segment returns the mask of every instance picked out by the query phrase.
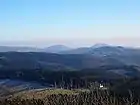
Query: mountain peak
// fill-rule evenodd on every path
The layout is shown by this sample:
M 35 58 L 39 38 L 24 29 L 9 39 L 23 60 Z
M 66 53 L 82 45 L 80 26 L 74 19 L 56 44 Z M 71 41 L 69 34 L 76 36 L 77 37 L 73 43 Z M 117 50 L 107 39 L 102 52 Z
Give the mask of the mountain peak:
M 47 47 L 50 48 L 58 47 L 61 48 L 59 47 L 63 48 L 66 47 L 64 48 L 68 47 L 64 45 L 54 45 Z
M 98 48 L 103 47 L 110 46 L 110 45 L 102 43 L 98 43 L 94 45 L 90 48 Z
M 70 50 L 70 48 L 66 46 L 62 45 L 52 45 L 54 46 L 47 47 L 46 50 L 48 52 L 58 53 L 58 52 Z

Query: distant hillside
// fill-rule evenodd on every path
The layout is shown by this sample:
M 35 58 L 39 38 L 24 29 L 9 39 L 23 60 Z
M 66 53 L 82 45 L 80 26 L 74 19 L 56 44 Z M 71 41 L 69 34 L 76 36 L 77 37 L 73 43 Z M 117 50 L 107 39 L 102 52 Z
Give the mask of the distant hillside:
M 103 45 L 105 46 L 101 45 L 94 45 L 96 46 L 88 47 L 83 47 L 79 48 L 66 51 L 60 52 L 60 54 L 87 54 L 91 55 L 92 54 L 93 55 L 100 56 L 115 55 L 126 55 L 130 54 L 131 55 L 135 55 L 140 53 L 140 49 L 128 48 L 127 48 L 120 46 L 111 46 Z
M 0 69 L 41 69 L 39 68 L 48 69 L 56 70 L 69 69 L 75 69 L 92 68 L 96 68 L 101 66 L 114 65 L 112 66 L 124 65 L 125 63 L 126 62 L 121 62 L 120 60 L 109 57 L 99 57 L 91 55 L 77 54 L 62 55 L 58 54 L 44 53 L 40 53 L 30 52 L 26 53 L 20 52 L 7 52 L 3 53 L 0 53 Z
M 51 46 L 44 49 L 45 52 L 52 53 L 59 53 L 59 52 L 71 50 L 72 49 L 68 47 L 63 45 L 53 45 L 55 46 Z
M 31 47 L 16 47 L 12 46 L 14 47 L 6 46 L 0 46 L 0 52 L 42 52 L 44 50 L 42 49 Z
M 57 53 L 63 51 L 71 50 L 72 49 L 68 47 L 63 45 L 53 45 L 55 46 L 51 46 L 46 48 L 39 48 L 35 47 L 37 48 L 33 47 L 21 47 L 11 46 L 13 47 L 7 46 L 0 46 L 0 52 L 44 52 L 53 53 Z
M 1 50 L 5 48 L 5 47 L 0 47 L 0 70 L 37 70 L 52 70 L 59 71 L 66 70 L 66 71 L 70 70 L 74 70 L 91 69 L 95 71 L 99 71 L 107 75 L 108 75 L 108 73 L 114 74 L 125 75 L 132 75 L 139 74 L 140 68 L 140 49 L 127 48 L 119 46 L 111 46 L 104 44 L 97 44 L 91 47 L 83 47 L 75 49 L 71 49 L 65 46 L 61 45 L 52 46 L 45 49 L 39 49 L 24 47 L 23 48 L 19 47 L 15 48 L 16 47 L 6 47 L 6 48 L 10 50 Z
M 135 70 L 140 71 L 140 54 L 134 53 L 136 54 L 123 54 L 121 55 L 117 54 L 113 54 L 104 56 L 100 56 L 89 54 L 59 54 L 32 52 L 1 52 L 0 55 L 0 70 L 28 70 L 26 69 L 32 70 L 36 70 L 36 69 L 40 70 L 44 69 L 49 70 L 61 71 L 62 70 L 79 70 L 84 69 L 101 70 L 102 72 L 107 71 L 109 71 L 113 73 L 122 74 L 126 74 L 128 69 L 125 69 L 124 66 L 131 66 L 135 67 Z M 132 71 L 133 73 L 133 68 Z M 129 74 L 131 73 L 130 71 Z
M 49 53 L 64 54 L 84 54 L 98 56 L 104 56 L 121 55 L 119 56 L 124 55 L 122 56 L 127 55 L 138 55 L 140 53 L 140 49 L 128 48 L 127 48 L 120 46 L 112 46 L 104 44 L 95 44 L 94 46 L 88 47 L 81 47 L 74 49 L 68 47 L 63 45 L 56 45 L 44 48 L 40 48 L 28 47 L 14 47 L 4 46 L 0 46 L 0 52 L 42 52 Z

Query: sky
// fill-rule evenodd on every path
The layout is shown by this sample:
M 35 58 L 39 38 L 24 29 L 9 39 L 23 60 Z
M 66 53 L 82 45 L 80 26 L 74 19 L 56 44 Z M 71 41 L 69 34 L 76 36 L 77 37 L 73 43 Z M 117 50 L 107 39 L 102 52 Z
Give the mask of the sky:
M 140 41 L 140 0 L 0 0 L 0 45 L 27 46 L 37 46 L 41 47 L 58 44 L 62 44 L 73 47 L 80 46 L 88 46 L 92 45 L 96 43 L 104 43 L 116 45 L 131 46 L 140 46 L 139 39 Z

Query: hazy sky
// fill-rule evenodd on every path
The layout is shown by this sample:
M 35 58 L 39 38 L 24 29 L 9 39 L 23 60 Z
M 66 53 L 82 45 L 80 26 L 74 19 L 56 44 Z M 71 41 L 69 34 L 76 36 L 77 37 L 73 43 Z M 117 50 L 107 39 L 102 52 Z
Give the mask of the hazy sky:
M 140 46 L 140 6 L 140 0 L 0 0 L 0 45 L 23 45 L 42 46 L 46 46 L 54 44 L 63 44 L 71 46 L 87 46 L 92 45 L 96 43 L 103 43 L 116 44 L 130 46 Z

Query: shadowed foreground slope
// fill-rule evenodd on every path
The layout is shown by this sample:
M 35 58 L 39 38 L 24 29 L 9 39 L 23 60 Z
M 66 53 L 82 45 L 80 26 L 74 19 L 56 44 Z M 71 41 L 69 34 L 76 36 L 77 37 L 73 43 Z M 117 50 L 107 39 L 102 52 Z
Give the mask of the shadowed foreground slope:
M 118 98 L 114 96 L 110 95 L 111 94 L 105 91 L 95 91 L 93 92 L 82 92 L 78 94 L 55 94 L 47 95 L 47 96 L 43 98 L 39 98 L 39 96 L 37 100 L 37 98 L 24 98 L 24 99 L 19 97 L 10 99 L 3 99 L 0 101 L 0 105 L 138 105 L 140 104 L 139 101 L 137 101 L 133 100 L 133 97 L 127 98 L 120 97 Z M 36 94 L 33 95 L 36 96 Z

